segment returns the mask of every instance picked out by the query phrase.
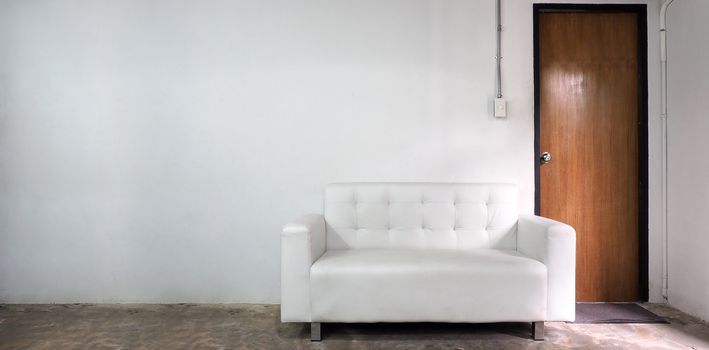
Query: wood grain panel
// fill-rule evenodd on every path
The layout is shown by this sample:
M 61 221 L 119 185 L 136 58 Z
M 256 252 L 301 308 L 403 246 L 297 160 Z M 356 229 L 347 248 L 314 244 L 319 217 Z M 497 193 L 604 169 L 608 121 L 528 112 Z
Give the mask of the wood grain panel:
M 637 13 L 540 13 L 538 23 L 539 45 L 540 149 L 551 153 L 553 158 L 551 162 L 540 167 L 540 214 L 572 225 L 577 232 L 577 301 L 638 301 L 638 238 L 638 180 L 638 78 Z

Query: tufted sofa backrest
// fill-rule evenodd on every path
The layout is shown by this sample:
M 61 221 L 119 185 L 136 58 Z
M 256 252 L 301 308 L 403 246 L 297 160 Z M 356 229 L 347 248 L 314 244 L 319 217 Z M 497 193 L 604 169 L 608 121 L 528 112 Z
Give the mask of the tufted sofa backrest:
M 325 218 L 327 226 L 327 249 L 389 248 L 448 249 L 473 249 L 477 248 L 516 249 L 516 229 L 518 217 L 518 188 L 510 184 L 474 183 L 339 183 L 327 185 L 325 196 Z

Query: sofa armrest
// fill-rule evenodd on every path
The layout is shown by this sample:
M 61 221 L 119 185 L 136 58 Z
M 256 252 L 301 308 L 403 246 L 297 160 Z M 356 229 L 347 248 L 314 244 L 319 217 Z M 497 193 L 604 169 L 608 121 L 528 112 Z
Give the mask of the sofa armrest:
M 301 217 L 283 227 L 281 235 L 281 321 L 286 322 L 310 322 L 310 269 L 312 264 L 324 253 L 326 244 L 325 227 L 325 221 L 322 215 L 311 214 Z
M 575 274 L 576 252 L 576 233 L 573 227 L 563 223 L 546 218 L 532 215 L 521 215 L 518 223 L 517 244 L 518 251 L 545 264 L 547 268 L 547 279 L 548 283 L 547 294 L 547 321 L 575 321 Z

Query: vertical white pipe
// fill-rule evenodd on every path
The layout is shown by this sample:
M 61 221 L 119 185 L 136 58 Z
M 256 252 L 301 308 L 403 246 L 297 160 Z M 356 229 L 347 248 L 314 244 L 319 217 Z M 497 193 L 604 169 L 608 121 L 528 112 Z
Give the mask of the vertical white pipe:
M 502 60 L 501 51 L 501 34 L 502 30 L 501 15 L 501 0 L 496 0 L 496 41 L 497 45 L 496 60 L 496 72 L 497 94 L 497 98 L 503 98 L 502 91 L 501 66 L 501 58 Z
M 669 277 L 668 252 L 669 241 L 668 234 L 668 209 L 667 205 L 668 199 L 668 150 L 667 143 L 668 133 L 667 110 L 667 49 L 666 26 L 666 15 L 668 7 L 675 0 L 665 0 L 661 7 L 660 14 L 660 52 L 661 74 L 661 125 L 662 131 L 661 140 L 662 145 L 661 153 L 662 173 L 661 175 L 662 215 L 663 256 L 663 268 L 662 295 L 665 300 L 668 300 Z

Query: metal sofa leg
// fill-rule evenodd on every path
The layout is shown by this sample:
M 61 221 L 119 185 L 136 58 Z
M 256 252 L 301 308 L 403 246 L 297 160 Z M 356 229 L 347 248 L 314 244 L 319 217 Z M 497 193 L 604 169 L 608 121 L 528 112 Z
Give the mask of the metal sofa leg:
M 544 323 L 543 321 L 539 321 L 537 322 L 533 322 L 532 325 L 532 335 L 534 340 L 544 340 Z
M 321 323 L 319 322 L 311 322 L 311 341 L 321 341 Z

